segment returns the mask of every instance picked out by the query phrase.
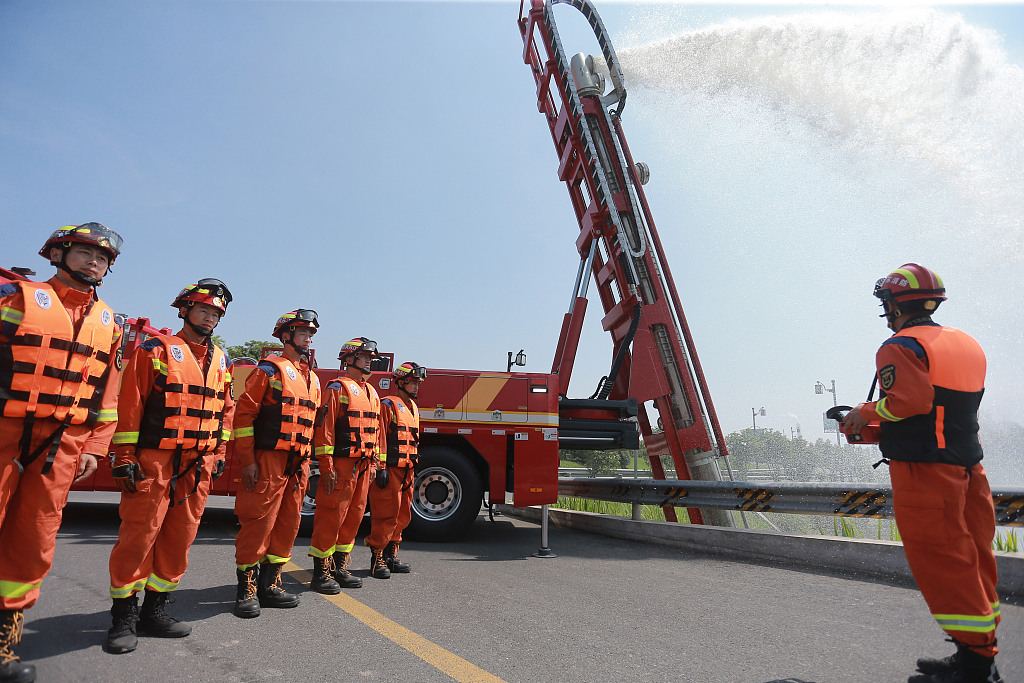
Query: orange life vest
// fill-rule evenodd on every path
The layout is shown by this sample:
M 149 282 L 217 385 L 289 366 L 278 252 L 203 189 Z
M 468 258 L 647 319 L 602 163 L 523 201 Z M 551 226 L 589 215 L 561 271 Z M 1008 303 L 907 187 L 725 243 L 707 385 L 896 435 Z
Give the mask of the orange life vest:
M 321 402 L 321 389 L 316 373 L 310 370 L 308 384 L 291 360 L 279 355 L 272 355 L 261 361 L 277 368 L 276 376 L 269 373 L 273 404 L 265 404 L 260 407 L 254 426 L 254 443 L 256 448 L 267 450 L 281 450 L 300 453 L 304 458 L 310 455 L 316 412 Z
M 341 389 L 342 384 L 349 400 L 347 410 L 340 410 L 335 425 L 335 438 L 334 457 L 355 457 L 366 458 L 378 456 L 377 439 L 376 435 L 380 410 L 380 399 L 372 386 L 358 382 L 348 377 L 342 377 L 334 380 L 328 385 L 328 389 Z
M 97 419 L 110 362 L 110 348 L 116 328 L 113 311 L 98 298 L 91 304 L 76 333 L 70 317 L 51 286 L 45 283 L 18 282 L 25 299 L 23 318 L 13 339 L 0 350 L 0 404 L 5 417 L 50 417 L 73 424 L 94 425 Z
M 982 450 L 978 435 L 978 410 L 984 390 L 986 358 L 978 342 L 967 334 L 955 328 L 926 324 L 903 328 L 885 343 L 898 343 L 901 337 L 913 338 L 923 347 L 934 393 L 931 413 L 912 416 L 895 422 L 882 421 L 880 448 L 885 457 L 894 460 L 914 462 L 938 462 L 972 466 L 982 459 Z
M 388 467 L 413 467 L 418 457 L 419 431 L 419 417 L 418 408 L 413 400 L 408 406 L 399 396 L 390 396 L 382 399 L 381 403 L 386 404 L 390 409 L 386 414 L 389 418 L 386 437 L 387 449 L 386 454 L 380 454 Z
M 147 400 L 138 438 L 138 446 L 144 448 L 169 449 L 197 449 L 204 452 L 214 450 L 223 439 L 223 422 L 226 396 L 230 383 L 225 353 L 216 345 L 211 343 L 207 355 L 207 371 L 200 368 L 195 357 L 184 340 L 174 336 L 159 336 L 146 341 L 139 349 L 153 348 L 162 343 L 166 352 L 166 363 L 154 358 L 154 365 L 159 373 Z

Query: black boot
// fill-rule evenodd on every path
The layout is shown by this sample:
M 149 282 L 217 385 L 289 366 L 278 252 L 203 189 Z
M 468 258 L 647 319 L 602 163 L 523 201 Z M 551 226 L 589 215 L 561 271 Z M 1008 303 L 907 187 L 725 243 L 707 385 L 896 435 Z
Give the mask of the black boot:
M 941 664 L 948 661 L 952 663 L 946 668 L 929 675 L 916 675 L 909 678 L 907 683 L 1004 683 L 999 674 L 993 657 L 986 657 L 976 653 L 968 648 L 958 644 L 958 652 L 944 660 L 929 660 L 925 665 L 930 663 Z
M 167 593 L 147 589 L 140 613 L 138 625 L 138 633 L 145 636 L 171 638 L 179 638 L 188 636 L 192 629 L 190 625 L 180 622 L 171 616 L 164 610 L 164 606 L 168 599 Z
M 409 563 L 399 560 L 398 555 L 399 544 L 396 542 L 389 542 L 384 549 L 384 560 L 391 573 L 410 573 L 411 567 Z
M 105 651 L 112 654 L 121 654 L 130 652 L 135 650 L 137 646 L 137 635 L 138 607 L 137 596 L 133 594 L 125 598 L 114 598 L 110 612 L 112 617 L 112 626 L 108 631 L 107 639 L 104 645 Z
M 241 618 L 254 618 L 260 615 L 260 604 L 257 594 L 257 579 L 259 572 L 259 565 L 255 565 L 243 570 L 236 568 L 236 575 L 238 582 L 234 614 Z
M 313 591 L 327 595 L 335 595 L 341 592 L 341 587 L 332 576 L 334 568 L 333 556 L 328 556 L 324 558 L 314 557 L 314 570 L 310 586 Z
M 259 579 L 258 598 L 260 607 L 275 608 L 292 608 L 297 606 L 300 600 L 298 595 L 287 593 L 281 585 L 281 573 L 282 565 L 277 563 L 268 563 L 261 566 Z
M 335 579 L 342 588 L 358 588 L 362 586 L 362 580 L 349 572 L 348 567 L 350 563 L 350 553 L 346 552 L 336 552 L 333 557 L 335 569 L 333 574 Z
M 391 573 L 386 564 L 383 557 L 383 548 L 373 548 L 371 545 L 371 574 L 374 578 L 381 579 L 390 579 Z
M 32 665 L 22 663 L 13 651 L 13 646 L 20 643 L 24 621 L 24 614 L 22 610 L 0 610 L 0 682 L 7 683 L 33 683 L 36 679 L 36 668 Z
M 957 648 L 956 652 L 943 658 L 919 658 L 916 663 L 918 672 L 930 675 L 949 671 L 955 668 L 959 659 L 961 650 L 967 647 L 952 638 L 947 638 L 948 641 L 953 643 Z

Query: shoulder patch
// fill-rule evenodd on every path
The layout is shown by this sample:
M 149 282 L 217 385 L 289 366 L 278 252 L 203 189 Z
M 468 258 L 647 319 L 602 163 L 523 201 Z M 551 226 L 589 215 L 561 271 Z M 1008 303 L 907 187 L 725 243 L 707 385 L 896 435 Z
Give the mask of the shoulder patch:
M 261 370 L 271 378 L 276 377 L 278 370 L 277 366 L 272 362 L 263 360 L 258 363 L 257 368 L 259 370 Z
M 19 289 L 18 285 L 14 283 L 5 283 L 0 286 L 0 297 L 5 297 L 17 293 Z
M 114 366 L 119 373 L 123 367 L 123 361 L 124 351 L 123 347 L 119 346 L 116 350 L 114 354 Z
M 147 340 L 140 345 L 139 348 L 149 351 L 162 346 L 161 338 L 154 337 Z
M 341 388 L 342 384 L 340 380 L 331 380 L 326 386 L 326 390 L 338 390 Z
M 886 391 L 889 391 L 895 382 L 895 371 L 896 373 L 895 365 L 889 364 L 879 370 L 878 375 L 881 388 Z
M 904 336 L 894 336 L 883 342 L 882 346 L 889 345 L 894 345 L 902 347 L 912 352 L 919 358 L 926 358 L 926 353 L 924 348 L 918 340 L 912 337 Z

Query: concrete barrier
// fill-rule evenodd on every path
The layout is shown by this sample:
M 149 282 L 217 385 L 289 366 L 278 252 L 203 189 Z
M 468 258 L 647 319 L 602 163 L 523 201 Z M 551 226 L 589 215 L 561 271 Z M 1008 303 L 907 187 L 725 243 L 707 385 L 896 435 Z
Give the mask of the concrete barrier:
M 826 536 L 793 534 L 632 519 L 600 514 L 549 508 L 549 525 L 631 540 L 637 540 L 745 562 L 781 564 L 899 582 L 905 584 L 914 582 L 900 542 Z M 1024 599 L 1024 553 L 995 552 L 999 575 L 998 591 L 1003 600 L 1012 597 Z M 541 518 L 541 507 L 517 508 L 498 504 L 495 508 L 506 514 L 538 522 Z M 557 534 L 548 540 L 552 551 L 558 553 Z

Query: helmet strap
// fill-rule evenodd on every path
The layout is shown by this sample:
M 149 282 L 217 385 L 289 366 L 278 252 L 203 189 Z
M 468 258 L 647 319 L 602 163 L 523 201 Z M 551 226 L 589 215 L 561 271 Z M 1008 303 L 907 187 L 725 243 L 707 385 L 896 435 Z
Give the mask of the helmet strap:
M 310 350 L 298 346 L 293 342 L 294 334 L 293 328 L 287 328 L 281 332 L 281 338 L 285 346 L 290 346 L 297 353 L 300 358 L 308 360 L 310 356 Z M 286 332 L 289 336 L 287 340 L 284 339 Z
M 179 310 L 179 317 L 183 319 L 186 325 L 197 335 L 201 338 L 204 338 L 208 342 L 209 338 L 213 335 L 214 331 L 213 329 L 208 332 L 191 322 L 190 318 L 190 314 L 193 309 L 191 306 L 182 306 Z M 186 310 L 185 314 L 181 314 L 181 308 L 185 308 Z
M 408 382 L 408 378 L 399 381 L 395 383 L 399 391 L 403 393 L 411 399 L 416 400 L 418 397 L 418 393 L 413 393 L 409 391 L 406 387 Z
M 62 253 L 60 262 L 55 265 L 61 270 L 67 273 L 75 281 L 91 287 L 95 287 L 102 284 L 102 278 L 97 279 L 86 275 L 80 272 L 71 270 L 66 261 L 66 257 L 69 250 L 69 247 L 62 247 Z

